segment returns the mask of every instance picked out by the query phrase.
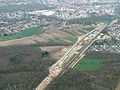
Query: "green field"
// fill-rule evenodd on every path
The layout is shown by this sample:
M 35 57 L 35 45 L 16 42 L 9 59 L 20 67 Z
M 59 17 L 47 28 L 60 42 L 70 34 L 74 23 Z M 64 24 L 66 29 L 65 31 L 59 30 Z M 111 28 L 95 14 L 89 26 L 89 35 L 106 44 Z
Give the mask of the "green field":
M 77 36 L 69 35 L 69 36 L 64 39 L 66 39 L 73 42 L 76 42 L 78 38 Z
M 37 26 L 35 27 L 28 28 L 23 31 L 13 34 L 6 36 L 0 36 L 0 41 L 4 41 L 16 39 L 22 38 L 34 35 L 38 33 L 39 33 L 42 28 L 43 27 Z
M 75 66 L 74 69 L 79 70 L 92 70 L 101 68 L 102 64 L 103 66 L 103 61 L 98 59 L 92 58 L 85 58 L 81 59 Z
M 98 23 L 102 23 L 107 24 L 111 22 L 111 21 L 100 20 Z

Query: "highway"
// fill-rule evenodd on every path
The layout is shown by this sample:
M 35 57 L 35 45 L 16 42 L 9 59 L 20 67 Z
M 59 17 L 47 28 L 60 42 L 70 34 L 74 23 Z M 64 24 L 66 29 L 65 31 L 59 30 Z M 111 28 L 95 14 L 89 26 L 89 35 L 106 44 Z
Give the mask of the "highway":
M 69 49 L 63 57 L 50 67 L 49 71 L 49 75 L 45 78 L 35 90 L 43 90 L 49 85 L 52 80 L 53 80 L 58 76 L 66 72 L 69 68 L 73 68 L 78 62 L 78 61 L 84 57 L 86 52 L 89 48 L 94 42 L 103 30 L 104 30 L 109 26 L 112 24 L 114 24 L 116 21 L 115 20 L 113 21 L 109 24 L 100 24 L 99 27 L 98 27 L 94 30 L 93 30 L 90 32 L 86 34 L 81 37 L 79 37 L 77 42 Z

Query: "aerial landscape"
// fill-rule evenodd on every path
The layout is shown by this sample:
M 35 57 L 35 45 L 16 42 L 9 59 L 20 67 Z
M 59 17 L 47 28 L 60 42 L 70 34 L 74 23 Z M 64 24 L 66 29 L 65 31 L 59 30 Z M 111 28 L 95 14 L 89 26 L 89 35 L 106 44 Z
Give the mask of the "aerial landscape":
M 0 90 L 120 90 L 120 0 L 0 0 Z

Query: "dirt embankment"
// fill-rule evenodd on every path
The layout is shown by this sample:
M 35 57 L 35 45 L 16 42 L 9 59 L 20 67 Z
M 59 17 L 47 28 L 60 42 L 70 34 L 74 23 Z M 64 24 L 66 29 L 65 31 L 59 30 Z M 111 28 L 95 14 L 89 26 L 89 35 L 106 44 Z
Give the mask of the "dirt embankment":
M 120 90 L 120 81 L 119 81 L 115 90 Z

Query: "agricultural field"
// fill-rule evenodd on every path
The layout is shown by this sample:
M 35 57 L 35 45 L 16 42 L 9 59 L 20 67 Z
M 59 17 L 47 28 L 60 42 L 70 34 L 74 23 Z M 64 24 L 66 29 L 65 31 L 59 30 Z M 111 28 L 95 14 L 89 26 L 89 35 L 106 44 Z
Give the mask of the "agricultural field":
M 74 67 L 74 69 L 82 71 L 89 70 L 100 69 L 103 65 L 103 60 L 95 59 L 96 58 L 91 58 L 87 57 L 89 58 L 84 58 L 79 61 Z
M 23 38 L 35 35 L 40 32 L 41 29 L 42 31 L 42 27 L 40 26 L 35 26 L 37 27 L 33 27 L 23 30 L 25 31 L 21 31 L 17 33 L 6 36 L 0 36 L 0 41 L 4 41 L 16 39 Z
M 24 31 L 20 32 L 17 33 L 12 35 L 6 36 L 1 36 L 0 39 L 0 46 L 16 45 L 22 45 L 26 44 L 24 45 L 34 44 L 38 43 L 46 45 L 46 44 L 48 45 L 49 43 L 49 45 L 53 44 L 57 44 L 57 45 L 62 43 L 63 44 L 72 45 L 78 38 L 80 36 L 86 33 L 87 33 L 95 28 L 97 26 L 84 25 L 86 26 L 77 25 L 73 25 L 69 28 L 64 28 L 60 29 L 56 27 L 51 28 L 43 29 L 43 27 L 33 27 Z

